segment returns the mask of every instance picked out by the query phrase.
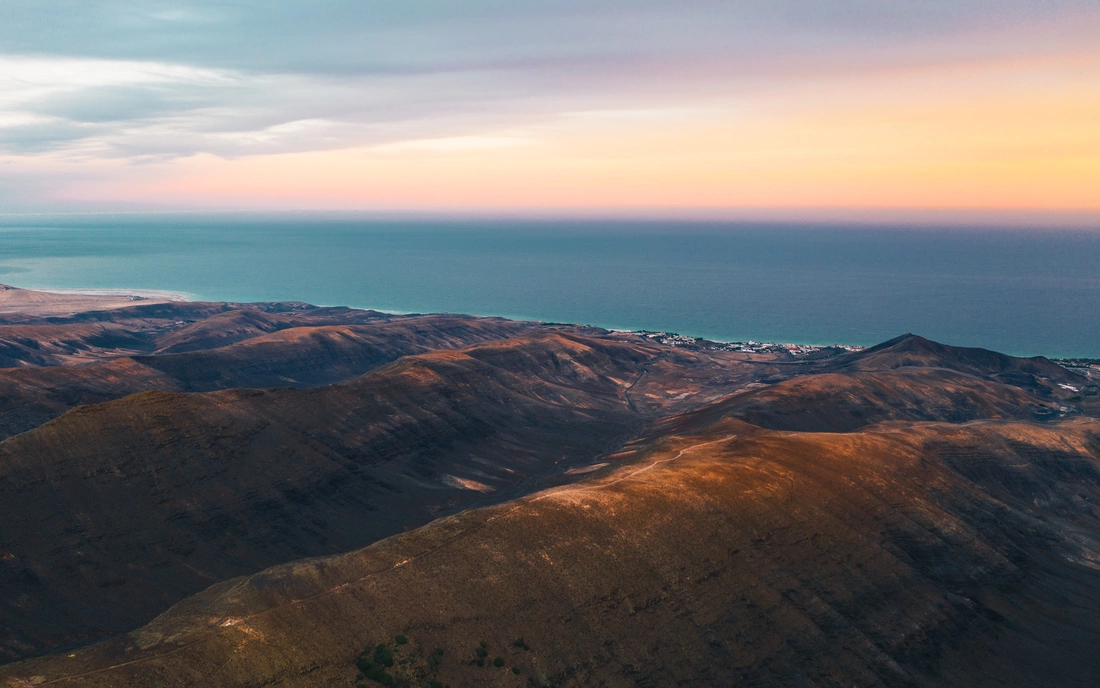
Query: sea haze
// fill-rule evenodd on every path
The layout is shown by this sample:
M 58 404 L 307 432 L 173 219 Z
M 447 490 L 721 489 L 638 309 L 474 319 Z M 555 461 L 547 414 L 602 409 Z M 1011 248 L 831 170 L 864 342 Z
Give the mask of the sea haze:
M 1100 232 L 1049 230 L 869 227 L 669 222 L 380 220 L 251 216 L 130 216 L 8 217 L 0 220 L 0 282 L 27 288 L 139 289 L 176 291 L 201 300 L 261 301 L 292 300 L 406 312 L 455 312 L 591 324 L 611 328 L 664 330 L 721 340 L 872 344 L 909 331 L 954 345 L 980 346 L 1019 355 L 1100 357 Z

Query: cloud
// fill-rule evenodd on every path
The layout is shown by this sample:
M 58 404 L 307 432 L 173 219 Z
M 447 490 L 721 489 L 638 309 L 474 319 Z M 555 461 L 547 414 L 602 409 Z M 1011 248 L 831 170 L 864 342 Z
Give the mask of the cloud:
M 187 0 L 168 3 L 145 0 L 5 0 L 5 21 L 0 27 L 0 44 L 7 53 L 71 55 L 91 58 L 154 61 L 263 72 L 360 73 L 403 73 L 456 66 L 467 69 L 524 61 L 604 55 L 739 54 L 758 57 L 785 54 L 801 46 L 813 49 L 850 47 L 856 50 L 961 36 L 984 43 L 1005 31 L 1031 36 L 1054 31 L 1063 43 L 1087 45 L 1091 34 L 1080 22 L 1096 15 L 1092 0 L 962 0 L 918 3 L 901 0 L 687 0 L 557 0 L 551 3 L 518 3 L 513 0 L 313 0 L 243 0 L 233 3 Z
M 239 92 L 240 76 L 224 71 L 158 62 L 87 59 L 67 57 L 0 56 L 0 142 L 3 152 L 40 152 L 65 148 L 86 153 L 91 150 L 111 155 L 110 138 L 150 123 L 210 107 L 231 92 Z
M 823 98 L 848 97 L 846 91 L 825 92 L 839 79 L 864 79 L 868 74 L 1095 51 L 1100 25 L 1093 0 L 956 0 L 952 2 L 911 2 L 900 0 L 572 0 L 523 4 L 510 0 L 239 0 L 230 4 L 219 0 L 5 0 L 4 21 L 0 23 L 0 154 L 80 161 L 101 159 L 145 163 L 207 155 L 224 158 L 346 149 L 370 149 L 380 153 L 469 151 L 528 145 L 553 126 L 683 120 L 724 107 L 733 114 L 752 103 L 801 101 L 786 95 L 820 81 Z

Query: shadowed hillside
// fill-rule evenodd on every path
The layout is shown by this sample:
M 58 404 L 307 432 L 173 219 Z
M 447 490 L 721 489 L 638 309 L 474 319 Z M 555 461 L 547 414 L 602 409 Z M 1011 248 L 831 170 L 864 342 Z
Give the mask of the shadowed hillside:
M 228 311 L 211 316 L 165 333 L 154 340 L 157 352 L 178 353 L 225 346 L 299 324 L 289 315 L 277 313 L 269 313 L 259 310 L 244 309 Z
M 532 329 L 532 325 L 496 319 L 463 318 L 450 316 L 423 316 L 379 321 L 365 325 L 321 325 L 283 329 L 219 348 L 173 354 L 109 357 L 93 365 L 63 365 L 0 370 L 0 439 L 31 429 L 77 405 L 100 402 L 147 390 L 176 391 L 210 391 L 235 387 L 248 388 L 321 385 L 350 379 L 402 356 L 509 337 Z M 229 311 L 195 323 L 211 328 L 210 319 L 237 323 L 238 311 Z M 69 325 L 66 329 L 96 327 L 87 325 Z M 268 317 L 262 313 L 247 318 Z M 204 334 L 206 342 L 214 335 Z
M 454 352 L 438 352 L 409 358 L 350 383 L 310 390 L 229 391 L 200 395 L 145 393 L 101 405 L 84 407 L 0 444 L 0 500 L 6 598 L 0 606 L 8 654 L 84 640 L 132 628 L 172 602 L 215 581 L 299 557 L 345 551 L 434 518 L 439 512 L 505 496 L 528 481 L 551 475 L 615 449 L 641 428 L 642 418 L 628 408 L 621 394 L 623 378 L 653 353 L 610 342 L 552 335 Z M 513 373 L 539 360 L 542 364 L 521 374 Z
M 0 369 L 88 363 L 109 355 L 117 356 L 143 352 L 153 347 L 152 338 L 146 333 L 115 324 L 81 323 L 66 325 L 0 325 Z
M 458 348 L 476 343 L 512 337 L 533 329 L 530 325 L 499 319 L 481 319 L 445 316 L 422 316 L 364 325 L 295 327 L 257 336 L 229 346 L 185 353 L 133 357 L 137 362 L 170 375 L 186 391 L 207 391 L 237 387 L 315 386 L 349 379 L 402 356 L 435 350 Z
M 455 686 L 628 685 L 1091 685 L 1100 666 L 1095 648 L 1100 626 L 1100 424 L 1090 418 L 1044 427 L 1028 424 L 913 425 L 873 428 L 854 434 L 776 434 L 726 419 L 688 436 L 670 436 L 623 459 L 620 467 L 581 483 L 448 518 L 348 555 L 297 562 L 213 587 L 123 638 L 62 656 L 9 665 L 0 675 L 80 686 L 356 685 L 356 654 L 379 643 L 396 648 L 394 666 L 384 670 L 406 686 L 435 680 Z M 503 661 L 476 663 L 482 640 L 488 657 Z

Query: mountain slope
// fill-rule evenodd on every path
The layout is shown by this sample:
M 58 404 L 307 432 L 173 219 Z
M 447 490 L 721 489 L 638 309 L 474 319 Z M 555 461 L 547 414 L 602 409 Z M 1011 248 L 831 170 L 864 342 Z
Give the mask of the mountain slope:
M 1084 382 L 1085 378 L 1062 367 L 1043 357 L 1020 358 L 984 349 L 944 345 L 913 334 L 907 334 L 838 359 L 834 364 L 836 368 L 862 371 L 892 369 L 904 367 L 934 367 L 945 368 L 972 375 L 996 379 L 1013 384 L 1038 385 L 1038 378 Z
M 277 313 L 269 313 L 256 309 L 234 309 L 205 318 L 168 331 L 157 338 L 155 344 L 158 352 L 167 353 L 179 353 L 225 346 L 298 324 L 294 319 L 285 314 Z
M 134 357 L 137 362 L 170 375 L 185 391 L 208 391 L 238 387 L 316 386 L 349 379 L 402 356 L 442 349 L 451 349 L 515 336 L 537 328 L 529 324 L 493 318 L 477 318 L 458 316 L 420 316 L 413 318 L 403 318 L 363 325 L 320 325 L 282 329 L 250 338 L 225 347 L 181 353 Z
M 440 349 L 456 348 L 514 336 L 537 328 L 529 324 L 496 319 L 453 316 L 423 316 L 381 320 L 368 324 L 299 326 L 298 321 L 280 315 L 281 330 L 214 349 L 171 354 L 146 355 L 112 358 L 90 365 L 67 365 L 0 370 L 0 439 L 29 430 L 79 404 L 97 403 L 147 390 L 176 391 L 211 391 L 236 387 L 247 388 L 320 385 L 347 380 L 400 357 Z M 204 328 L 172 341 L 194 343 L 193 335 L 209 343 L 228 324 L 239 323 L 238 311 L 227 311 L 197 322 Z M 82 324 L 67 326 L 68 330 L 101 326 Z M 308 321 L 324 323 L 331 319 L 314 316 Z M 247 316 L 248 322 L 256 322 L 256 318 L 274 316 Z M 334 320 L 346 317 L 337 312 Z
M 1081 648 L 1097 639 L 1093 621 L 1098 432 L 1076 393 L 1078 378 L 1050 362 L 945 346 L 910 335 L 856 354 L 795 358 L 663 346 L 626 333 L 461 316 L 399 316 L 292 304 L 157 304 L 0 326 L 2 332 L 36 332 L 20 355 L 51 349 L 52 363 L 1 371 L 0 455 L 0 661 L 12 661 L 130 632 L 183 598 L 214 585 L 127 639 L 76 653 L 81 664 L 103 668 L 135 659 L 166 682 L 354 684 L 347 654 L 402 630 L 470 658 L 464 635 L 488 637 L 502 652 L 501 628 L 535 638 L 532 652 L 507 650 L 521 674 L 496 675 L 458 662 L 439 675 L 458 685 L 523 681 L 614 685 L 725 684 L 743 673 L 751 684 L 948 685 L 993 676 L 1059 676 L 1071 685 L 1087 664 Z M 363 563 L 395 546 L 423 552 L 376 581 L 362 589 Z M 223 633 L 236 640 L 240 662 L 201 676 L 157 653 L 166 648 L 205 667 L 217 659 Z M 280 639 L 251 652 L 233 628 L 270 608 L 297 625 L 238 628 Z M 287 600 L 325 596 L 334 585 L 348 585 L 368 607 L 333 610 Z M 586 479 L 586 487 L 451 518 L 446 515 Z M 70 671 L 66 656 L 10 667 L 10 677 Z M 130 338 L 140 355 L 88 344 L 103 331 Z M 322 560 L 427 523 L 444 520 L 355 555 Z M 299 559 L 242 586 L 219 582 Z M 494 531 L 512 512 L 527 514 L 518 532 Z M 428 578 L 403 578 L 421 561 L 436 561 Z M 108 669 L 107 683 L 148 678 Z M 981 659 L 1022 666 L 998 675 Z M 194 656 L 187 639 L 218 649 Z M 423 656 L 401 671 L 427 671 Z
M 1005 423 L 896 425 L 849 434 L 774 434 L 731 419 L 644 448 L 619 468 L 583 483 L 460 514 L 347 555 L 302 561 L 212 587 L 123 638 L 72 653 L 3 667 L 0 676 L 75 686 L 355 685 L 355 654 L 404 633 L 412 642 L 399 648 L 392 673 L 416 686 L 432 678 L 453 685 L 923 685 L 1091 685 L 1100 667 L 1095 648 L 1100 629 L 1100 422 L 1081 419 L 1050 426 Z M 475 664 L 479 640 L 504 661 L 502 668 Z M 444 649 L 437 667 L 425 660 L 436 647 Z
M 142 352 L 151 348 L 152 340 L 145 333 L 114 324 L 83 323 L 72 325 L 0 325 L 0 369 L 33 366 L 53 366 L 77 363 L 86 363 L 108 356 L 119 356 Z
M 8 631 L 1 644 L 9 657 L 129 630 L 176 600 L 215 581 L 299 557 L 346 551 L 434 518 L 441 511 L 508 497 L 510 490 L 615 449 L 640 429 L 643 419 L 630 409 L 621 393 L 625 379 L 654 352 L 611 342 L 553 334 L 450 352 L 437 352 L 409 358 L 347 384 L 304 390 L 229 391 L 207 394 L 142 393 L 104 404 L 83 407 L 0 444 L 0 564 L 6 595 L 0 602 L 0 626 Z M 523 374 L 516 373 L 538 360 L 541 364 Z
M 772 429 L 815 432 L 848 432 L 875 423 L 892 420 L 961 422 L 979 419 L 1008 418 L 1024 419 L 1049 418 L 1058 415 L 1059 407 L 1048 398 L 1033 395 L 1020 388 L 939 368 L 901 368 L 893 370 L 853 373 L 829 373 L 801 376 L 737 396 L 705 412 L 712 413 L 719 410 L 758 426 Z

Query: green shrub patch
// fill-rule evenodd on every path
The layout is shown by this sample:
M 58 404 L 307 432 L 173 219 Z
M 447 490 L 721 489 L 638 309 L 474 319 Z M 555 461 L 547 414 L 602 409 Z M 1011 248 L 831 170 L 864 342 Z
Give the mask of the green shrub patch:
M 392 667 L 394 664 L 394 654 L 392 650 L 384 645 L 380 645 L 376 646 L 373 657 L 374 663 L 379 665 L 383 665 L 387 667 Z
M 355 667 L 358 671 L 355 682 L 347 684 L 360 688 L 383 686 L 398 688 L 452 688 L 437 679 L 436 673 L 443 661 L 446 651 L 441 647 L 430 648 L 415 643 L 413 639 L 403 634 L 395 634 L 391 642 L 368 647 L 356 658 Z M 476 662 L 480 666 L 486 666 L 488 652 L 487 644 L 483 641 L 475 648 Z M 491 658 L 487 663 L 492 666 Z

